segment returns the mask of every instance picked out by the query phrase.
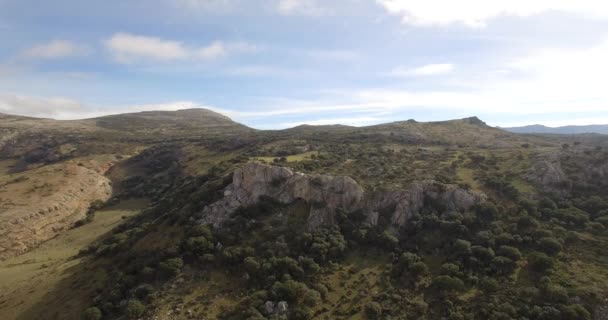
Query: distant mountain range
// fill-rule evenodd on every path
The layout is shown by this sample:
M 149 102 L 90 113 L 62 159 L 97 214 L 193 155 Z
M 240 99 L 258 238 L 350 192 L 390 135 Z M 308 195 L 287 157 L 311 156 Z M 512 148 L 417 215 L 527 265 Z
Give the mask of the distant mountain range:
M 503 129 L 515 133 L 530 133 L 553 134 L 587 134 L 591 133 L 602 134 L 608 134 L 608 125 L 596 125 L 574 126 L 549 127 L 542 125 L 529 125 L 529 126 L 502 128 Z

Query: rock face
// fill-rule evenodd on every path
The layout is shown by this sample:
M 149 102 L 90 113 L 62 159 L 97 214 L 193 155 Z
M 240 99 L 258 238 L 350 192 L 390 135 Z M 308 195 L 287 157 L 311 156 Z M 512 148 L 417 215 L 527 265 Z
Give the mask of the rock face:
M 300 199 L 308 202 L 311 206 L 308 222 L 311 228 L 333 223 L 333 214 L 337 208 L 343 208 L 350 211 L 358 207 L 363 199 L 363 189 L 351 178 L 343 176 L 309 175 L 294 172 L 286 168 L 266 165 L 257 163 L 248 163 L 234 172 L 232 184 L 224 190 L 225 197 L 221 200 L 204 208 L 202 223 L 210 223 L 218 227 L 232 212 L 242 206 L 249 206 L 255 204 L 261 196 L 270 197 L 282 203 L 288 204 Z
M 568 178 L 562 169 L 559 153 L 551 153 L 538 156 L 535 160 L 534 164 L 526 176 L 528 180 L 540 186 L 545 191 L 558 194 L 566 192 L 564 184 L 568 181 Z
M 411 217 L 419 212 L 423 207 L 431 202 L 439 204 L 443 207 L 443 212 L 457 212 L 464 211 L 479 203 L 486 201 L 486 196 L 481 193 L 468 190 L 461 188 L 456 185 L 441 184 L 435 181 L 423 181 L 412 183 L 406 190 L 400 191 L 392 191 L 379 194 L 373 196 L 367 207 L 370 212 L 369 216 L 371 224 L 377 224 L 380 213 L 383 212 L 389 216 L 391 225 L 403 226 Z
M 85 217 L 90 206 L 95 200 L 106 201 L 111 195 L 112 190 L 110 181 L 99 172 L 71 163 L 63 163 L 43 167 L 17 174 L 0 176 L 0 260 L 22 254 L 46 240 L 51 238 Z
M 371 224 L 377 224 L 380 215 L 388 215 L 392 225 L 402 226 L 415 214 L 430 201 L 441 203 L 445 212 L 466 210 L 478 203 L 485 201 L 485 195 L 460 188 L 454 185 L 447 185 L 432 181 L 415 182 L 407 190 L 386 192 L 373 195 L 366 195 L 361 187 L 350 177 L 295 173 L 288 168 L 272 166 L 258 163 L 249 163 L 234 171 L 233 181 L 224 191 L 224 198 L 204 208 L 199 223 L 220 226 L 237 208 L 255 204 L 262 195 L 288 205 L 298 200 L 304 200 L 310 204 L 310 210 L 308 218 L 308 228 L 314 228 L 335 223 L 335 211 L 340 208 L 347 211 L 364 210 Z

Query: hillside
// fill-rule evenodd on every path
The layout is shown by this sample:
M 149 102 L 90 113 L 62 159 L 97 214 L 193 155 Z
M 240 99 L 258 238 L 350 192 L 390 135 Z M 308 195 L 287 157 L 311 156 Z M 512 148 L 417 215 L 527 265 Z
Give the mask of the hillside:
M 0 118 L 0 216 L 1 229 L 16 235 L 29 234 L 22 250 L 3 255 L 0 265 L 0 319 L 281 319 L 604 319 L 608 314 L 608 138 L 604 136 L 520 135 L 490 127 L 477 117 L 428 123 L 411 120 L 365 127 L 331 126 L 304 126 L 283 130 L 252 130 L 212 111 L 185 110 L 174 112 L 147 112 L 71 121 Z M 50 215 L 39 213 L 51 203 L 61 203 Z
M 597 125 L 575 126 L 549 127 L 541 125 L 528 125 L 530 126 L 517 127 L 503 128 L 504 130 L 516 133 L 530 133 L 553 134 L 608 134 L 608 125 Z

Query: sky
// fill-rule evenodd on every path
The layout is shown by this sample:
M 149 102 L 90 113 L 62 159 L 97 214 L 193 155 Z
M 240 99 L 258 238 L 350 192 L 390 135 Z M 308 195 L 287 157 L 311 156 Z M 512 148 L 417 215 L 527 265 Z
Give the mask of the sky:
M 217 111 L 254 128 L 275 129 L 307 124 L 319 125 L 336 123 L 360 126 L 403 120 L 433 121 L 477 116 L 492 126 L 608 124 L 608 2 L 601 0 L 187 0 L 119 0 L 93 1 L 71 0 L 0 0 L 0 112 L 58 119 L 79 119 L 111 114 L 152 110 L 173 110 L 201 107 Z

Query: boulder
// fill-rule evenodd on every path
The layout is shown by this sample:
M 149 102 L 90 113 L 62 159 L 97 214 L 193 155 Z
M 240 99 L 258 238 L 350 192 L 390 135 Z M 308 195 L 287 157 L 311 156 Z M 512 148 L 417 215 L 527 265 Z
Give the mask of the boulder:
M 279 301 L 277 305 L 276 312 L 280 314 L 283 314 L 288 312 L 288 303 L 285 301 Z

